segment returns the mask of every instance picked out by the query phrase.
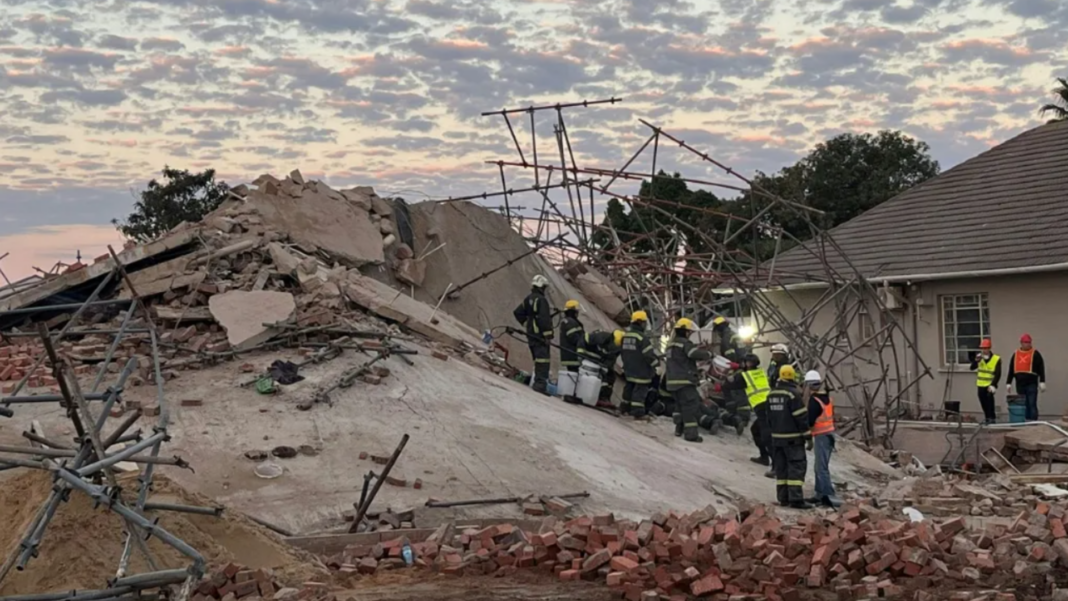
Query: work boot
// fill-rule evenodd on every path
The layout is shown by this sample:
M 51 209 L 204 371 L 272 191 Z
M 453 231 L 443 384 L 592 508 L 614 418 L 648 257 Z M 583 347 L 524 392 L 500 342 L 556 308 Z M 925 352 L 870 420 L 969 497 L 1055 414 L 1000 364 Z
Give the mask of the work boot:
M 791 503 L 790 507 L 794 509 L 805 510 L 810 510 L 814 508 L 814 506 L 806 501 Z
M 764 473 L 764 477 L 770 479 L 775 479 L 775 471 L 773 470 L 769 470 Z
M 837 497 L 825 496 L 822 500 L 821 504 L 827 507 L 833 508 L 837 509 L 837 508 L 841 507 L 842 503 Z
M 709 427 L 708 430 L 711 435 L 716 435 L 722 426 L 722 421 L 716 418 Z
M 673 414 L 673 420 L 675 424 L 675 437 L 681 437 L 684 432 L 684 427 L 681 415 L 679 414 Z
M 691 436 L 687 436 L 683 439 L 687 442 L 699 443 L 703 442 L 703 437 L 697 434 Z
M 763 466 L 770 466 L 770 458 L 763 456 L 758 457 L 750 457 L 750 461 Z
M 744 433 L 747 425 L 746 421 L 742 420 L 743 419 L 736 418 L 735 428 L 737 436 L 742 436 Z

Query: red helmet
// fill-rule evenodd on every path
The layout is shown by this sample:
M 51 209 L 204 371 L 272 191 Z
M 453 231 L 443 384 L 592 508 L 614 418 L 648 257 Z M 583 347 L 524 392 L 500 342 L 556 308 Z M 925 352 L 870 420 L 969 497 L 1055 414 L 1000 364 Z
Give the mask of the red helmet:
M 992 347 L 992 343 L 990 339 L 983 339 L 980 344 L 979 348 L 984 350 L 993 348 Z
M 1027 335 L 1026 333 L 1021 336 L 1020 341 L 1022 343 L 1028 343 L 1028 344 L 1032 343 L 1032 338 L 1028 333 Z

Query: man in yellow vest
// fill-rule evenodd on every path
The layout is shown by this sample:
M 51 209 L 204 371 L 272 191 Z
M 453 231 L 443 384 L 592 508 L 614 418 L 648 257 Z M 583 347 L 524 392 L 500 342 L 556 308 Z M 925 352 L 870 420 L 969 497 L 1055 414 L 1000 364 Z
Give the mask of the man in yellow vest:
M 1002 370 L 1001 359 L 998 355 L 992 353 L 992 343 L 990 339 L 984 339 L 980 344 L 980 350 L 973 359 L 970 367 L 971 371 L 977 371 L 977 384 L 978 396 L 985 418 L 984 424 L 991 424 L 996 422 L 995 399 L 995 393 L 1000 382 Z
M 723 383 L 722 387 L 725 392 L 733 390 L 744 390 L 747 398 L 747 409 L 751 410 L 753 418 L 750 430 L 754 442 L 759 452 L 759 456 L 750 458 L 754 463 L 769 467 L 771 463 L 770 432 L 767 425 L 766 400 L 771 388 L 767 374 L 760 367 L 760 359 L 754 354 L 750 353 L 744 357 L 744 370 L 735 373 Z
M 806 373 L 805 378 L 806 393 L 808 397 L 808 420 L 814 441 L 815 453 L 815 496 L 806 501 L 815 504 L 821 504 L 831 507 L 837 507 L 842 504 L 836 496 L 829 470 L 830 457 L 835 448 L 834 430 L 835 430 L 833 402 L 829 394 L 823 387 L 822 378 L 818 371 L 813 370 Z

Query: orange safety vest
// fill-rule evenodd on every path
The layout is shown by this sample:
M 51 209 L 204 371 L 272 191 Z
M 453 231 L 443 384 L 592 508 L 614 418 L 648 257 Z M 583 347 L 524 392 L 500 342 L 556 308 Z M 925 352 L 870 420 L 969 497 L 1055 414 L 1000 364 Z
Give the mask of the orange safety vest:
M 1021 349 L 1017 349 L 1014 354 L 1014 374 L 1033 374 L 1032 368 L 1033 364 L 1033 359 L 1035 350 L 1032 347 L 1032 349 L 1025 351 Z
M 829 398 L 827 403 L 823 403 L 818 397 L 813 397 L 822 409 L 822 413 L 815 423 L 811 430 L 811 434 L 814 436 L 825 434 L 829 434 L 835 431 L 834 415 L 833 400 Z

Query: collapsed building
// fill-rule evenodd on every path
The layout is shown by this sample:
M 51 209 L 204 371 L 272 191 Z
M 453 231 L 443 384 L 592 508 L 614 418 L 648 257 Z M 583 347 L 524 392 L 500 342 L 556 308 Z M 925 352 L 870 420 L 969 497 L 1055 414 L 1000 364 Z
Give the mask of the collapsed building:
M 593 220 L 551 205 L 550 189 L 610 195 L 610 182 L 578 181 L 579 176 L 632 179 L 637 173 L 529 163 L 521 156 L 519 167 L 561 174 L 562 184 L 542 183 L 538 237 L 507 206 L 502 215 L 463 198 L 409 205 L 365 187 L 338 190 L 295 171 L 283 179 L 265 175 L 234 191 L 216 211 L 163 236 L 0 294 L 0 408 L 7 410 L 0 435 L 0 502 L 14 510 L 0 533 L 0 593 L 24 601 L 179 598 L 209 601 L 365 598 L 603 598 L 604 592 L 633 601 L 703 598 L 731 601 L 809 599 L 1033 599 L 1056 597 L 1068 559 L 1063 482 L 1059 425 L 970 429 L 963 423 L 908 424 L 899 403 L 907 386 L 886 387 L 897 360 L 907 361 L 907 331 L 888 321 L 902 349 L 880 364 L 881 380 L 851 377 L 863 341 L 849 322 L 818 329 L 810 315 L 793 316 L 761 300 L 769 275 L 723 251 L 727 238 L 649 222 L 655 252 L 592 253 Z M 844 437 L 833 468 L 847 505 L 806 515 L 767 507 L 773 486 L 749 465 L 746 437 L 727 433 L 696 450 L 678 448 L 664 419 L 638 423 L 537 395 L 515 381 L 532 368 L 525 341 L 504 329 L 536 274 L 546 275 L 554 307 L 579 299 L 586 329 L 615 330 L 635 308 L 651 308 L 658 327 L 680 312 L 714 314 L 743 295 L 757 313 L 764 334 L 818 360 L 854 410 L 838 423 Z M 821 301 L 854 315 L 857 304 L 890 314 L 884 296 L 859 276 Z M 507 593 L 468 591 L 463 579 L 423 581 L 423 574 L 517 579 Z M 684 236 L 701 236 L 711 251 L 680 266 L 677 251 Z M 722 164 L 651 124 L 650 142 L 669 141 L 720 168 Z M 615 195 L 637 205 L 656 206 L 656 198 Z

